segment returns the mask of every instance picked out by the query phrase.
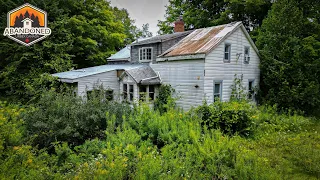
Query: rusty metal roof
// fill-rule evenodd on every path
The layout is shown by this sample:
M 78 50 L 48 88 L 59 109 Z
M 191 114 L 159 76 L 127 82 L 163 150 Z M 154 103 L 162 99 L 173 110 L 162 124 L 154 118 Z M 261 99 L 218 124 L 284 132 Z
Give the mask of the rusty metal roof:
M 237 28 L 241 25 L 241 22 L 235 22 L 227 24 L 218 26 L 216 26 L 207 28 L 197 29 L 195 30 L 190 34 L 184 38 L 179 42 L 161 55 L 158 57 L 184 56 L 183 55 L 206 54 L 212 50 L 214 48 Z

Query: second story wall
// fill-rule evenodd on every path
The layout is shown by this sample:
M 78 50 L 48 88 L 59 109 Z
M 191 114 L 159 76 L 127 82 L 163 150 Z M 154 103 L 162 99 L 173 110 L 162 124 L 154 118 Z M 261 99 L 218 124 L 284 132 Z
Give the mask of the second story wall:
M 176 44 L 186 36 L 187 34 L 185 35 L 180 37 L 169 39 L 171 40 L 166 40 L 162 42 L 150 43 L 151 44 L 137 45 L 131 46 L 131 62 L 129 63 L 149 63 L 146 61 L 140 61 L 139 58 L 139 49 L 144 48 L 152 48 L 152 54 L 151 56 L 152 58 L 150 62 L 156 63 L 156 57 L 163 53 Z
M 151 43 L 153 44 L 149 44 L 141 45 L 131 46 L 131 63 L 140 63 L 144 62 L 147 63 L 144 61 L 140 61 L 139 58 L 140 57 L 139 54 L 139 49 L 144 48 L 152 48 L 152 56 L 151 54 L 152 60 L 150 61 L 155 62 L 156 60 L 156 58 L 159 54 L 159 47 L 160 43 Z
M 211 104 L 214 100 L 215 89 L 215 84 L 220 84 L 222 86 L 221 91 L 221 97 L 222 101 L 227 101 L 230 99 L 231 91 L 232 91 L 231 87 L 234 83 L 235 73 L 239 77 L 243 75 L 242 85 L 248 93 L 248 85 L 251 81 L 253 86 L 259 86 L 260 72 L 259 67 L 260 61 L 259 57 L 253 46 L 250 43 L 248 39 L 245 34 L 243 29 L 239 28 L 234 32 L 220 44 L 210 53 L 207 56 L 205 60 L 205 73 L 204 90 L 207 102 Z M 226 45 L 230 45 L 230 61 L 226 61 L 225 58 Z M 249 48 L 248 54 L 250 58 L 250 62 L 245 62 L 245 48 Z

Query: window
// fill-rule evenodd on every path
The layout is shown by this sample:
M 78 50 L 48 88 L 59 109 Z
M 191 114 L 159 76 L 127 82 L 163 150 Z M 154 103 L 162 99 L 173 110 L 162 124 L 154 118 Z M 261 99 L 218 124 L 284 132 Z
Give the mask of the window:
M 254 91 L 254 80 L 249 80 L 248 87 L 248 99 L 253 99 Z
M 127 84 L 123 84 L 123 100 L 127 100 Z
M 133 94 L 134 92 L 133 85 L 129 85 L 129 100 L 132 101 L 133 101 Z
M 92 90 L 86 92 L 87 95 L 87 99 L 90 100 L 96 98 L 102 98 L 101 95 L 101 91 L 96 89 Z M 103 94 L 102 95 L 103 97 Z
M 218 82 L 214 84 L 214 101 L 216 101 L 216 99 L 221 99 L 222 91 L 222 82 Z
M 140 99 L 141 101 L 145 101 L 146 99 L 147 90 L 147 86 L 140 86 Z
M 224 61 L 226 62 L 230 62 L 231 47 L 231 45 L 229 44 L 225 44 L 224 57 Z
M 149 97 L 151 101 L 153 101 L 155 96 L 155 90 L 154 86 L 149 86 Z
M 107 90 L 106 93 L 106 100 L 108 101 L 112 101 L 113 99 L 113 90 Z
M 244 63 L 249 64 L 250 58 L 250 53 L 249 55 L 250 51 L 250 47 L 245 47 L 244 50 Z
M 147 47 L 145 48 L 140 48 L 139 51 L 139 60 L 142 61 L 151 61 L 152 59 L 152 49 L 151 47 Z
M 151 85 L 147 86 L 140 86 L 140 100 L 143 101 L 149 102 L 150 101 L 154 101 L 155 99 L 155 86 Z
M 29 22 L 26 22 L 26 25 L 29 25 Z

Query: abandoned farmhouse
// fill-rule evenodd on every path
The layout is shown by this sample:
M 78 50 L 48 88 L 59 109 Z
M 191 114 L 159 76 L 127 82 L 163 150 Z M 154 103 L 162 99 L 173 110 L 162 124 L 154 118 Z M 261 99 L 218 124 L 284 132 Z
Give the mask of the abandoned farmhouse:
M 182 20 L 178 20 L 175 25 L 173 34 L 161 35 L 137 41 L 129 45 L 117 53 L 108 58 L 108 64 L 99 66 L 75 70 L 53 74 L 62 82 L 75 84 L 79 96 L 86 98 L 93 89 L 101 86 L 106 89 L 110 100 L 136 102 L 142 99 L 151 102 L 155 99 L 158 93 L 158 89 L 161 84 L 170 84 L 174 89 L 178 97 L 177 105 L 186 110 L 193 106 L 199 106 L 205 99 L 208 103 L 212 103 L 217 98 L 223 101 L 229 101 L 231 93 L 231 87 L 234 82 L 235 74 L 243 76 L 242 86 L 245 87 L 247 92 L 252 92 L 254 87 L 258 86 L 260 73 L 258 50 L 241 22 L 237 22 L 211 27 L 188 31 L 184 31 L 184 24 Z

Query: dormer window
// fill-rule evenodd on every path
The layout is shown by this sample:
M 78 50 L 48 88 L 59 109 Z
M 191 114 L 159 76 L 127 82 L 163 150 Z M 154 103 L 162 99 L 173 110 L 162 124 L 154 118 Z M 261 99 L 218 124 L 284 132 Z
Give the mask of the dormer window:
M 144 48 L 140 48 L 139 51 L 139 58 L 140 62 L 148 62 L 152 61 L 152 53 L 153 55 L 152 51 L 152 47 L 142 47 Z
M 231 58 L 231 44 L 225 44 L 224 53 L 224 62 L 230 62 Z
M 247 45 L 244 49 L 244 62 L 245 64 L 249 64 L 250 58 L 250 47 L 247 47 Z

